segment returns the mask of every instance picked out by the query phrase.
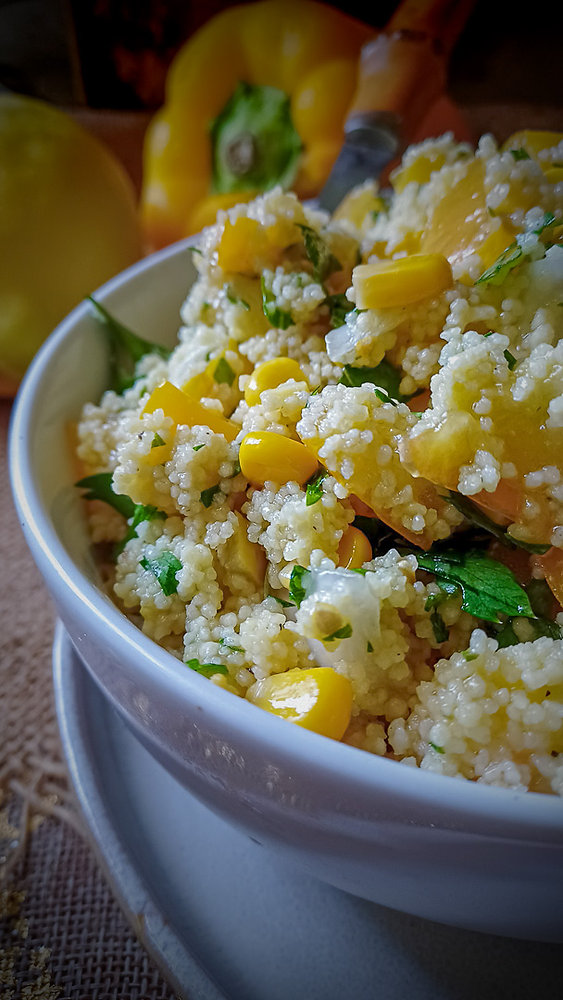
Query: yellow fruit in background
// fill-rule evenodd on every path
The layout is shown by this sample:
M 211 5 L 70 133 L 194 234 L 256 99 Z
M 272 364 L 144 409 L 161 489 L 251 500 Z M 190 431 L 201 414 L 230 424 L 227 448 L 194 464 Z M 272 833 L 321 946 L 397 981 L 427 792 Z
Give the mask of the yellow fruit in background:
M 10 93 L 0 93 L 0 390 L 5 394 L 13 392 L 40 344 L 74 306 L 99 286 L 143 255 L 134 184 L 113 152 L 61 110 L 41 101 Z

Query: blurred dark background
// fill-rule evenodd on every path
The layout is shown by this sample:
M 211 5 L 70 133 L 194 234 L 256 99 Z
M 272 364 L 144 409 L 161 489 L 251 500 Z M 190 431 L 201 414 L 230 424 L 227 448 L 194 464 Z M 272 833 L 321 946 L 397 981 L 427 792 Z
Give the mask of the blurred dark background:
M 165 73 L 178 47 L 199 26 L 230 3 L 208 0 L 192 3 L 182 0 L 0 0 L 0 85 L 61 104 L 130 111 L 155 109 L 162 103 Z M 463 105 L 484 102 L 528 102 L 562 108 L 563 128 L 563 78 L 561 52 L 563 37 L 563 2 L 508 3 L 497 0 L 478 0 L 452 55 L 450 74 L 450 94 Z M 351 1 L 332 4 L 378 28 L 386 23 L 397 4 L 386 2 L 361 3 Z

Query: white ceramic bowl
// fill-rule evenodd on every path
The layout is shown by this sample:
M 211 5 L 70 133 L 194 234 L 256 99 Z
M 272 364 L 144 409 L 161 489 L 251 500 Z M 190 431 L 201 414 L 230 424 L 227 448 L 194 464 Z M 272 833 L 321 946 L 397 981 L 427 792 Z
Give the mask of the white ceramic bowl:
M 554 796 L 516 793 L 423 772 L 332 741 L 278 719 L 212 685 L 157 646 L 122 615 L 98 587 L 97 571 L 91 553 L 65 432 L 66 422 L 77 417 L 84 401 L 98 399 L 108 379 L 105 338 L 86 303 L 75 309 L 49 338 L 30 367 L 16 400 L 10 439 L 11 476 L 15 500 L 27 541 L 68 633 L 95 680 L 145 746 L 190 792 L 257 840 L 294 861 L 315 876 L 359 896 L 396 909 L 460 927 L 539 940 L 563 940 L 563 800 Z M 179 325 L 179 308 L 195 275 L 186 241 L 140 262 L 104 286 L 96 295 L 112 313 L 143 335 L 172 345 Z

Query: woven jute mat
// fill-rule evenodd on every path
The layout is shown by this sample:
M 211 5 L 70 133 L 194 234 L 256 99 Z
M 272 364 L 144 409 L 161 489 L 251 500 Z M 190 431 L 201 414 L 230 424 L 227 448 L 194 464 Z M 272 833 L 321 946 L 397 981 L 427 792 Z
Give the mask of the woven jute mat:
M 70 785 L 59 739 L 52 686 L 51 659 L 55 611 L 30 554 L 14 509 L 7 467 L 7 434 L 11 409 L 9 400 L 1 402 L 0 444 L 0 606 L 1 618 L 0 665 L 0 996 L 6 1000 L 114 1000 L 121 997 L 133 1000 L 173 1000 L 173 993 L 129 927 L 93 855 Z

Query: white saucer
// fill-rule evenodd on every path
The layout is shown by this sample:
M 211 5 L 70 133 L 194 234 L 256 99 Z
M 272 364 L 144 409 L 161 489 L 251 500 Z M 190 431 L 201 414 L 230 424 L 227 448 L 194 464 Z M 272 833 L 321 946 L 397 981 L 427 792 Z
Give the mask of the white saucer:
M 560 946 L 465 932 L 398 913 L 356 898 L 307 877 L 211 813 L 174 780 L 140 744 L 93 681 L 59 623 L 53 650 L 54 680 L 61 736 L 72 779 L 95 849 L 127 918 L 175 991 L 188 1000 L 365 1000 L 382 997 L 388 1000 L 527 1000 L 560 994 Z

